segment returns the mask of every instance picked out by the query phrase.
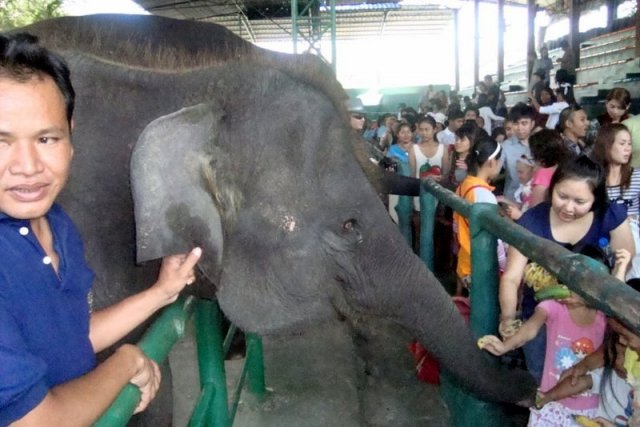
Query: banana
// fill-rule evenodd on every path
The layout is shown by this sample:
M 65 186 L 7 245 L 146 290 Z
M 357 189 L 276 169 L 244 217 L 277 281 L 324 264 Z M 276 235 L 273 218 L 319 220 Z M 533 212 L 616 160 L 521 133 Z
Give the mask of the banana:
M 570 290 L 564 285 L 552 285 L 540 290 L 534 293 L 534 297 L 536 301 L 541 301 L 549 299 L 559 299 L 568 298 L 570 295 Z
M 601 427 L 601 425 L 597 422 L 593 420 L 592 419 L 582 415 L 573 415 L 572 417 L 577 424 L 583 427 Z

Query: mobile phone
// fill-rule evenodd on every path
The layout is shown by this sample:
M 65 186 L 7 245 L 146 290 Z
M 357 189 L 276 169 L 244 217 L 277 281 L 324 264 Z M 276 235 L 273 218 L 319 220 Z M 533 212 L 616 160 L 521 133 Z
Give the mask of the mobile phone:
M 503 209 L 507 209 L 509 208 L 509 204 L 505 202 L 501 201 L 498 201 L 498 203 L 499 207 Z

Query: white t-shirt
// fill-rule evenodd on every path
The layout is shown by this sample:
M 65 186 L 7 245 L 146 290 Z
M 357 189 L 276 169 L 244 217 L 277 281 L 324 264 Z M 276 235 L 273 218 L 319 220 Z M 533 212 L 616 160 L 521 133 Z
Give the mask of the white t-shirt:
M 562 111 L 570 105 L 564 101 L 560 102 L 556 102 L 548 106 L 540 106 L 539 111 L 542 114 L 547 114 L 548 118 L 546 124 L 546 128 L 554 130 L 559 120 L 559 116 Z
M 492 120 L 500 121 L 504 121 L 504 117 L 499 116 L 495 114 L 491 108 L 487 106 L 479 107 L 479 114 L 484 120 L 484 125 L 483 129 L 490 135 L 491 135 L 493 129 L 493 125 Z
M 451 145 L 455 143 L 455 134 L 456 133 L 452 132 L 448 127 L 443 130 L 439 132 L 438 133 L 436 137 L 437 137 L 438 142 L 442 144 Z
M 445 148 L 444 144 L 439 143 L 437 150 L 433 157 L 428 157 L 424 155 L 418 144 L 414 144 L 413 147 L 414 152 L 416 161 L 416 171 L 415 178 L 420 178 L 420 168 L 428 162 L 432 166 L 439 166 L 442 170 L 442 161 L 444 153 Z M 414 197 L 414 208 L 416 211 L 420 211 L 420 197 Z
M 628 417 L 632 410 L 632 390 L 628 383 L 614 372 L 613 370 L 604 388 L 604 394 L 600 394 L 602 378 L 603 368 L 599 368 L 589 372 L 591 376 L 593 385 L 590 392 L 599 394 L 600 396 L 597 416 L 611 421 L 618 425 L 618 423 L 625 425 Z

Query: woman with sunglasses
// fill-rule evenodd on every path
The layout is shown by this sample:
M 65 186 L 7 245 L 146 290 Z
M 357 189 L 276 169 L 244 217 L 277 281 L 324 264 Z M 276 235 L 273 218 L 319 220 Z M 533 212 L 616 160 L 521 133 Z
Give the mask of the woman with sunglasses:
M 636 249 L 640 249 L 640 228 L 638 224 L 640 209 L 640 169 L 631 167 L 632 149 L 631 135 L 625 125 L 618 123 L 604 125 L 599 129 L 593 149 L 593 157 L 603 165 L 606 175 L 606 188 L 610 203 L 622 205 L 626 208 Z M 626 276 L 627 280 L 640 276 L 640 255 L 636 254 L 632 260 L 631 267 Z

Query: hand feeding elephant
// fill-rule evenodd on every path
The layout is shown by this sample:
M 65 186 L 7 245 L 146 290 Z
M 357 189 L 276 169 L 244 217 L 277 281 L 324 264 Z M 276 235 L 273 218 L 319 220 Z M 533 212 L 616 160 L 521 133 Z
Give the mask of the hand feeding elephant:
M 395 321 L 410 330 L 468 390 L 487 400 L 517 402 L 530 398 L 536 389 L 532 378 L 523 372 L 498 370 L 479 349 L 443 287 L 411 251 L 384 208 L 363 169 L 370 169 L 349 129 L 342 103 L 346 96 L 329 69 L 315 57 L 278 54 L 254 47 L 217 25 L 148 16 L 100 15 L 45 21 L 24 29 L 40 37 L 43 44 L 62 53 L 69 63 L 77 95 L 74 133 L 75 158 L 70 180 L 61 201 L 84 235 L 89 262 L 96 271 L 95 299 L 98 306 L 108 305 L 144 287 L 155 265 L 134 266 L 137 234 L 138 261 L 146 261 L 201 245 L 205 251 L 199 267 L 226 315 L 242 329 L 266 335 L 301 328 L 337 315 L 371 314 Z

